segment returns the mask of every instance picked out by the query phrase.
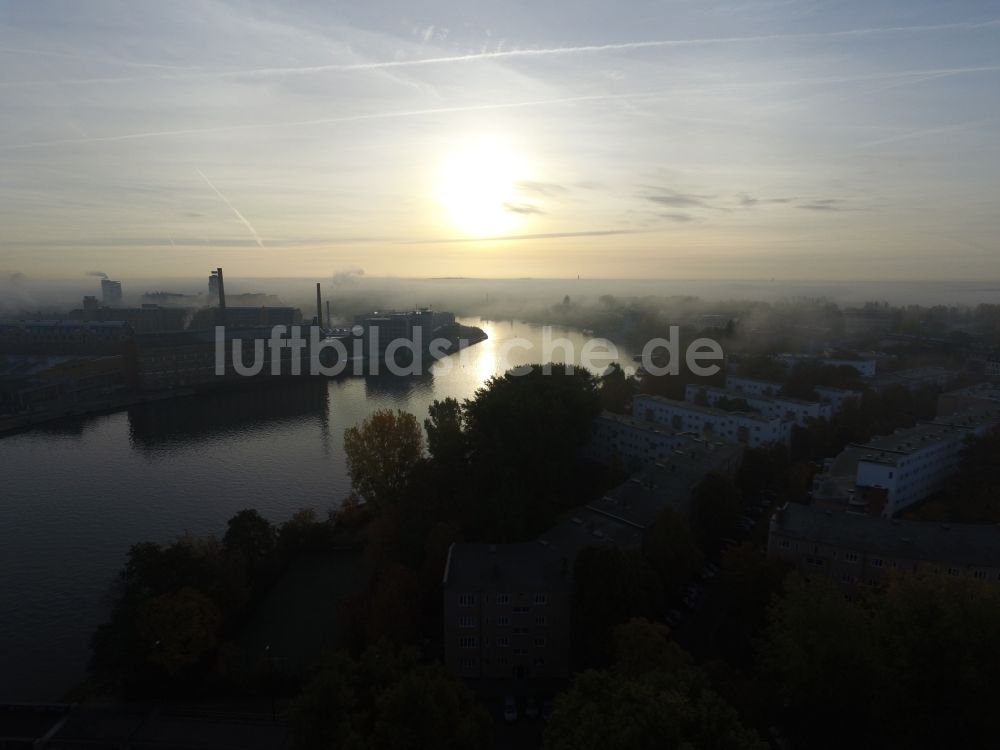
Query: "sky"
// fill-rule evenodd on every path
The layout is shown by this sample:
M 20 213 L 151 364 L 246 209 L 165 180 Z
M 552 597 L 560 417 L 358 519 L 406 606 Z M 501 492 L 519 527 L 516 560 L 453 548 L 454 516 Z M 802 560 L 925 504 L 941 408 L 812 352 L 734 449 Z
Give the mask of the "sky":
M 0 275 L 6 279 L 80 278 L 97 268 L 115 277 L 201 277 L 217 265 L 242 276 L 303 277 L 360 268 L 368 276 L 738 279 L 997 280 L 1000 265 L 1000 2 L 900 0 L 604 0 L 475 2 L 163 0 L 0 0 Z

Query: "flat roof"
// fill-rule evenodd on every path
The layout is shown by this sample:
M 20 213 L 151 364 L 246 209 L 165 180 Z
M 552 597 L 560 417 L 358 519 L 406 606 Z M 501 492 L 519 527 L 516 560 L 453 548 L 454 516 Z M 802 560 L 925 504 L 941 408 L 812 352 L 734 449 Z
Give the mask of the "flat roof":
M 456 543 L 450 547 L 443 582 L 445 589 L 475 591 L 485 589 L 496 590 L 506 588 L 513 592 L 522 589 L 534 590 L 539 589 L 570 588 L 572 559 L 535 541 L 508 544 Z
M 633 403 L 640 399 L 650 400 L 658 403 L 662 403 L 685 410 L 720 417 L 740 417 L 770 424 L 782 421 L 777 417 L 771 418 L 755 413 L 736 411 L 727 411 L 718 407 L 705 406 L 651 394 L 637 394 L 633 399 Z
M 807 542 L 829 545 L 898 558 L 960 564 L 981 567 L 1000 567 L 1000 526 L 988 524 L 945 524 L 868 516 L 798 504 L 789 503 L 773 515 L 772 530 Z

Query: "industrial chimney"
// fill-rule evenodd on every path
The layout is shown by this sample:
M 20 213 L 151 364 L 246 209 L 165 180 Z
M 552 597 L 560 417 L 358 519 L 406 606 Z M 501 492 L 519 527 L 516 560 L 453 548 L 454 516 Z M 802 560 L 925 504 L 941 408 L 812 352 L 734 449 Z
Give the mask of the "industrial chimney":
M 317 326 L 322 326 L 323 317 L 322 313 L 321 290 L 321 285 L 318 281 L 316 284 L 316 316 L 315 320 Z

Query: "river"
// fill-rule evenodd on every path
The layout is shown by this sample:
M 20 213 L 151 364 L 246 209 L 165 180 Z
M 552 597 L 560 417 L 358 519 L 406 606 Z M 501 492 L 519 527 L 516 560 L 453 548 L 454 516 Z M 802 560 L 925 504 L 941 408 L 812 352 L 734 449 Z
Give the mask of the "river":
M 113 414 L 61 421 L 0 439 L 0 652 L 0 701 L 56 701 L 83 677 L 92 631 L 107 617 L 109 591 L 130 545 L 140 541 L 168 541 L 185 532 L 222 535 L 227 520 L 242 508 L 255 508 L 272 521 L 281 522 L 303 507 L 332 510 L 349 491 L 342 443 L 344 430 L 380 408 L 404 409 L 423 419 L 433 399 L 470 397 L 487 378 L 518 365 L 540 361 L 546 335 L 540 327 L 521 323 L 465 320 L 484 329 L 490 338 L 434 365 L 428 374 L 417 377 L 349 377 L 336 380 L 305 380 L 259 389 L 188 397 L 146 404 Z M 586 337 L 575 331 L 554 328 L 550 335 L 568 340 L 576 357 L 556 349 L 552 361 L 578 361 Z M 631 353 L 620 351 L 618 361 L 631 367 Z M 519 339 L 533 348 L 512 347 Z

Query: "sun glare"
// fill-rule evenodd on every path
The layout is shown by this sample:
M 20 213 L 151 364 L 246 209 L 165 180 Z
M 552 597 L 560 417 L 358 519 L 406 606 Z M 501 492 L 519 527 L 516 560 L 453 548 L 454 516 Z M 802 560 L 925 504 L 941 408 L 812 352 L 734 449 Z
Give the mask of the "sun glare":
M 483 237 L 507 233 L 516 228 L 524 214 L 518 211 L 517 182 L 526 178 L 524 161 L 512 150 L 496 138 L 483 137 L 469 140 L 459 145 L 449 155 L 442 166 L 438 184 L 438 198 L 452 226 L 462 233 Z

